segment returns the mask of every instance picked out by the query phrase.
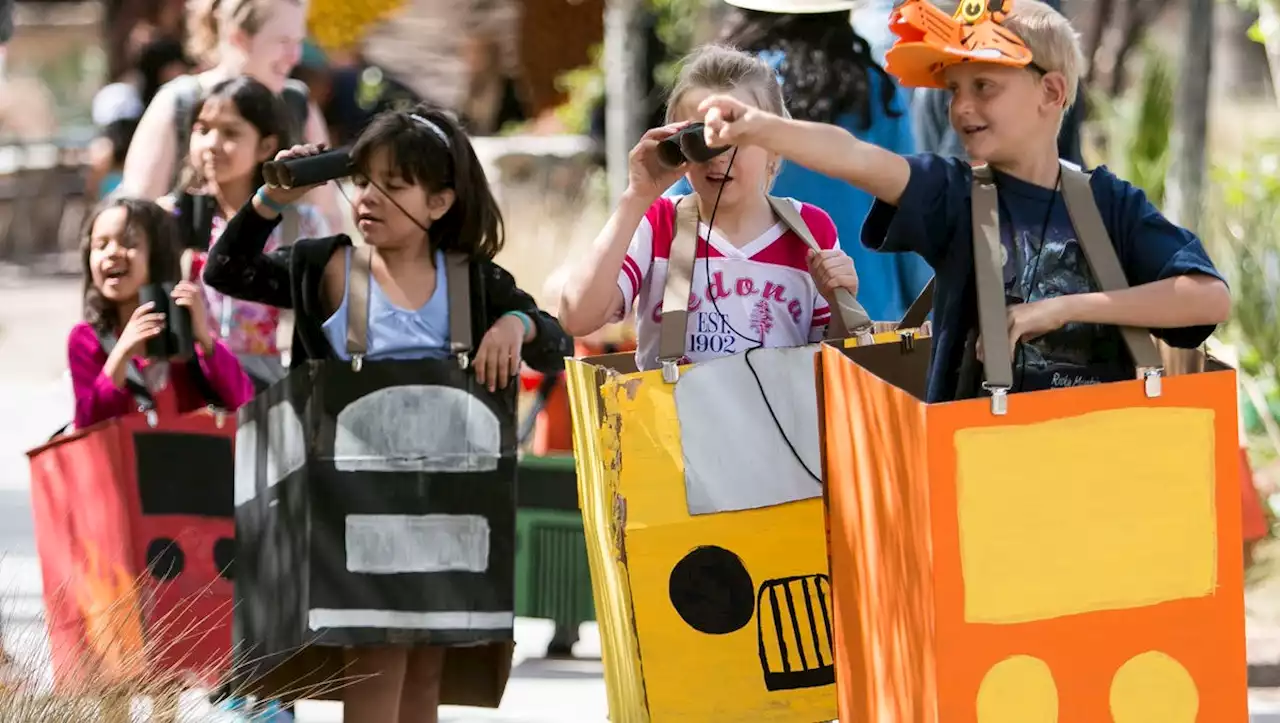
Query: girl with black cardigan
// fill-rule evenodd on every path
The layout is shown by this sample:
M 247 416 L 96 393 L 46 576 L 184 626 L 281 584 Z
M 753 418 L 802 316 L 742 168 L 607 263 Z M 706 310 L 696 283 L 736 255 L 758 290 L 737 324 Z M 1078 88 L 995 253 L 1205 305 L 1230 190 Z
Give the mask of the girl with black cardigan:
M 563 369 L 564 358 L 573 354 L 573 343 L 553 317 L 538 309 L 533 299 L 517 287 L 513 276 L 491 260 L 503 245 L 501 215 L 471 143 L 452 116 L 423 105 L 410 112 L 384 112 L 372 122 L 351 150 L 357 190 L 353 200 L 359 229 L 372 253 L 353 253 L 351 239 L 345 235 L 299 240 L 293 245 L 266 254 L 262 251 L 283 210 L 315 187 L 286 189 L 264 185 L 231 220 L 208 254 L 204 283 L 232 297 L 295 310 L 292 367 L 311 359 L 346 359 L 347 279 L 357 257 L 369 264 L 371 294 L 368 309 L 368 359 L 446 357 L 449 345 L 447 295 L 436 292 L 448 279 L 439 269 L 447 253 L 461 252 L 470 258 L 472 338 L 482 339 L 471 363 L 478 381 L 492 390 L 509 386 L 522 360 L 546 375 Z M 351 684 L 343 689 L 346 719 L 372 723 L 435 723 L 445 648 L 434 646 L 363 648 L 347 652 Z M 277 155 L 277 160 L 320 153 L 316 146 L 296 146 Z

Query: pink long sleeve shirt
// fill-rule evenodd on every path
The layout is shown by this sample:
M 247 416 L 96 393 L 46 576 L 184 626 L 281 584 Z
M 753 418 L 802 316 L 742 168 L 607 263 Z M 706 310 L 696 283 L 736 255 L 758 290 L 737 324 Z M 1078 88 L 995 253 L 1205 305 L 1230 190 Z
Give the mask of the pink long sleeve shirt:
M 75 428 L 82 429 L 103 421 L 123 416 L 137 411 L 137 404 L 128 388 L 118 388 L 104 370 L 107 354 L 102 347 L 93 328 L 82 321 L 71 330 L 68 341 L 68 360 L 75 398 Z M 232 352 L 221 341 L 215 342 L 213 354 L 206 356 L 199 347 L 196 352 L 202 370 L 210 386 L 233 411 L 252 398 L 254 391 L 251 381 Z M 178 410 L 184 412 L 197 410 L 207 405 L 184 365 L 171 366 L 169 383 L 175 397 Z M 147 365 L 145 359 L 135 358 L 135 362 L 141 369 Z

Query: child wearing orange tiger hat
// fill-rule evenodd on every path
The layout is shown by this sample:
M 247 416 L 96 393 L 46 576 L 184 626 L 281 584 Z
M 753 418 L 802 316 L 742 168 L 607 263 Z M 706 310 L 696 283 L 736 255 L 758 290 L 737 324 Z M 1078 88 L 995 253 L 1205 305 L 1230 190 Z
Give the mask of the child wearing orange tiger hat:
M 984 163 L 997 186 L 1008 339 L 978 339 L 972 221 L 973 167 L 964 162 L 931 154 L 904 157 L 858 140 L 839 127 L 785 119 L 721 94 L 702 102 L 708 145 L 756 145 L 814 170 L 843 179 L 878 198 L 863 227 L 862 242 L 872 249 L 917 252 L 935 269 L 934 338 L 927 393 L 928 401 L 949 401 L 992 391 L 973 360 L 993 344 L 1007 344 L 1014 368 L 1012 392 L 1133 379 L 1135 372 L 1117 326 L 1147 328 L 1174 347 L 1195 348 L 1228 316 L 1231 297 L 1196 235 L 1167 221 L 1140 190 L 1101 167 L 1089 174 L 1088 185 L 1131 288 L 1103 292 L 1090 269 L 1060 192 L 1064 169 L 1057 152 L 1057 136 L 1065 113 L 1076 98 L 1083 59 L 1077 35 L 1066 18 L 1038 0 L 963 0 L 953 17 L 922 0 L 906 0 L 891 15 L 890 28 L 899 38 L 886 56 L 886 69 L 906 86 L 948 88 L 953 94 L 949 117 L 974 163 Z

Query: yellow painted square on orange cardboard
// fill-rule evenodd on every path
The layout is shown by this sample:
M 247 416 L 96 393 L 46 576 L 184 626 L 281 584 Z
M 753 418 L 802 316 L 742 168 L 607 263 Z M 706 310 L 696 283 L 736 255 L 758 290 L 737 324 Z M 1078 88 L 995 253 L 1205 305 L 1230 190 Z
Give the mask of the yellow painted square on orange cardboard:
M 1095 611 L 1141 607 L 1166 601 L 1210 595 L 1216 580 L 1216 518 L 1214 506 L 1214 415 L 1211 410 L 1182 408 L 1137 408 L 1096 412 L 1076 417 L 1025 425 L 966 429 L 955 433 L 957 497 L 966 621 L 978 623 L 1021 623 Z

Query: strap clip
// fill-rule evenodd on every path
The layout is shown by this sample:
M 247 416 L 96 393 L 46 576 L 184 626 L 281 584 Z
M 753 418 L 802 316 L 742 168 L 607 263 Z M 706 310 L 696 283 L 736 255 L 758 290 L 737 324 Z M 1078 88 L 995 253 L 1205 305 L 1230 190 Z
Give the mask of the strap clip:
M 991 411 L 994 416 L 1003 416 L 1007 414 L 1008 404 L 1008 397 L 1009 387 L 1005 385 L 994 385 L 983 381 L 982 388 L 991 394 Z
M 674 384 L 678 381 L 679 375 L 679 359 L 660 359 L 662 374 L 662 378 L 665 383 Z
M 914 330 L 902 330 L 898 332 L 903 353 L 914 351 L 915 332 Z
M 1162 379 L 1164 370 L 1163 367 L 1148 367 L 1140 369 L 1141 377 L 1144 381 L 1145 395 L 1149 398 L 1157 398 L 1161 396 L 1162 392 Z
M 351 364 L 353 371 L 360 372 L 363 366 L 364 354 L 361 353 L 351 354 Z

